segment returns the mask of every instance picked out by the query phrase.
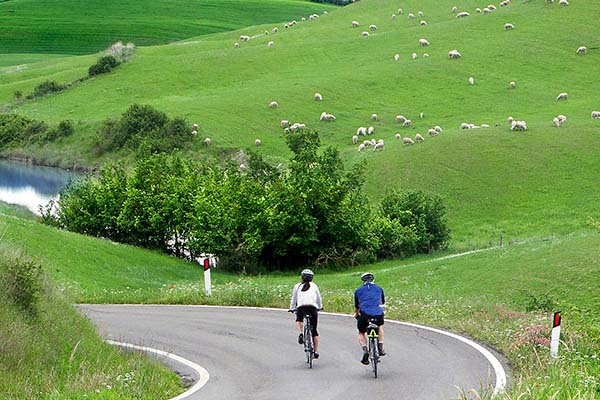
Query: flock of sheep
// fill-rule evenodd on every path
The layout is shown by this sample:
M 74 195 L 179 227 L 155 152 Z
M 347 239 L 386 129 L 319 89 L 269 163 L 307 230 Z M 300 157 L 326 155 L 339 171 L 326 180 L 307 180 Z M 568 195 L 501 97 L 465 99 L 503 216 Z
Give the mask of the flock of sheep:
M 384 149 L 384 139 L 366 139 L 360 142 L 360 136 L 369 136 L 374 134 L 375 130 L 373 126 L 366 127 L 360 126 L 352 137 L 352 143 L 358 145 L 357 149 L 360 153 L 370 147 L 375 151 Z M 403 136 L 399 133 L 395 133 L 394 137 L 407 145 L 425 142 L 424 136 L 418 133 L 413 137 Z M 527 123 L 523 120 L 516 120 L 511 117 L 507 118 L 511 131 L 527 131 Z M 279 126 L 287 132 L 306 128 L 306 124 L 298 122 L 292 124 L 287 120 L 281 120 Z M 407 128 L 412 126 L 412 121 L 402 115 L 397 115 L 394 120 L 402 127 Z M 489 128 L 488 124 L 477 124 L 462 122 L 459 129 L 468 129 Z M 474 9 L 476 14 L 489 14 L 497 10 L 496 5 L 490 4 L 482 9 L 478 8 Z M 450 13 L 456 14 L 456 18 L 465 18 L 472 15 L 466 11 L 459 11 L 457 6 L 451 8 Z M 320 115 L 319 120 L 323 122 L 335 121 L 337 116 L 324 111 Z M 240 34 L 239 41 L 234 43 L 234 48 L 240 48 L 240 42 L 247 42 L 254 38 L 263 35 L 259 34 L 252 37 Z M 568 118 L 563 115 L 559 115 L 553 118 L 552 123 L 555 127 L 560 127 Z M 438 136 L 443 130 L 437 125 L 427 130 L 428 137 Z M 377 25 L 371 23 L 366 30 L 361 32 L 362 37 L 369 37 L 370 33 L 378 30 Z M 459 59 L 463 56 L 456 48 L 448 52 L 448 59 Z M 418 42 L 418 46 L 424 48 L 431 45 L 430 41 L 422 37 Z M 297 25 L 298 21 L 294 20 L 282 25 L 285 30 Z M 568 99 L 568 93 L 564 92 L 555 97 L 557 101 L 563 101 Z M 587 47 L 581 46 L 576 49 L 576 54 L 583 55 L 587 53 Z M 400 7 L 392 16 L 392 21 L 405 12 Z M 315 93 L 313 97 L 314 101 L 323 102 L 323 94 Z M 517 28 L 511 23 L 504 23 L 504 29 L 508 31 Z M 504 0 L 499 3 L 499 7 L 507 7 L 511 4 L 511 0 Z M 308 17 L 308 21 L 315 21 L 319 19 L 319 14 L 313 14 Z M 361 25 L 359 21 L 354 20 L 350 24 L 352 28 L 359 28 Z M 277 108 L 279 105 L 277 101 L 272 101 L 268 104 L 268 108 Z M 592 111 L 592 119 L 600 119 L 600 111 Z M 273 27 L 270 32 L 264 31 L 265 36 L 279 31 L 279 27 Z M 559 0 L 558 5 L 567 7 L 570 3 L 566 0 Z M 516 81 L 509 81 L 509 89 L 516 89 Z M 370 116 L 372 121 L 379 121 L 379 116 L 374 113 Z M 196 123 L 192 127 L 192 134 L 197 135 L 198 127 Z M 471 86 L 475 85 L 475 79 L 472 75 L 468 80 Z M 207 137 L 202 141 L 206 145 L 211 145 L 211 139 Z M 420 10 L 416 13 L 419 18 L 424 18 L 424 12 Z M 416 19 L 415 13 L 407 13 L 409 19 Z M 262 143 L 261 139 L 257 138 L 254 143 L 259 147 Z M 275 41 L 269 41 L 266 46 L 271 47 L 275 46 Z M 397 62 L 401 58 L 399 54 L 395 54 L 393 58 Z M 427 27 L 427 21 L 421 20 L 419 24 Z M 411 54 L 412 59 L 418 58 L 417 52 Z M 428 58 L 430 54 L 424 53 L 422 58 Z M 554 0 L 545 0 L 549 3 L 554 3 Z M 424 118 L 423 112 L 418 117 Z M 301 18 L 303 23 L 307 18 Z

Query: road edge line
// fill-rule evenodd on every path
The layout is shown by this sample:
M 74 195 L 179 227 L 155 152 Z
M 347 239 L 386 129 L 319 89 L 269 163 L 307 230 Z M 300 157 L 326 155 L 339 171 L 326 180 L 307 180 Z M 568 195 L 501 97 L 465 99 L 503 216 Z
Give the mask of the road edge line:
M 168 399 L 170 400 L 182 400 L 188 397 L 198 391 L 208 382 L 210 375 L 206 369 L 197 364 L 178 355 L 161 350 L 155 349 L 150 347 L 140 346 L 128 343 L 115 341 L 107 339 L 106 342 L 114 346 L 124 347 L 124 348 L 137 350 L 154 353 L 168 358 L 185 365 L 194 370 L 198 375 L 198 379 L 193 386 L 178 396 Z

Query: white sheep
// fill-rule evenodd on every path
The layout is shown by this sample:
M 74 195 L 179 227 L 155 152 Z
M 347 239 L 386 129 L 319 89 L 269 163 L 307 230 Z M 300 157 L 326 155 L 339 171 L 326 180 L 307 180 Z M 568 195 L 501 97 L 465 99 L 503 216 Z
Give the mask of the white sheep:
M 440 133 L 437 130 L 433 129 L 429 129 L 428 131 L 428 135 L 431 137 L 438 135 Z
M 207 137 L 203 140 L 203 144 L 207 146 L 209 146 L 211 143 L 211 139 L 208 137 Z
M 424 113 L 422 112 L 420 112 L 419 117 L 421 119 L 425 118 L 424 117 Z
M 352 21 L 351 25 L 352 25 L 353 28 L 359 27 L 360 25 L 358 21 Z
M 401 140 L 401 134 L 400 133 L 396 133 L 395 136 L 395 138 L 399 140 L 400 138 Z
M 409 19 L 414 19 L 416 18 L 414 14 L 413 13 L 409 13 L 408 16 Z
M 358 135 L 354 135 L 353 134 L 352 139 L 353 144 L 357 144 L 358 143 L 358 139 L 359 139 Z
M 460 129 L 470 129 L 472 128 L 472 124 L 467 123 L 463 122 L 462 124 L 461 122 Z
M 264 35 L 269 35 L 269 31 L 267 30 L 265 30 L 264 33 Z
M 239 48 L 240 46 L 241 45 L 237 42 L 234 43 L 234 48 Z
M 429 58 L 429 54 L 428 53 L 424 53 L 423 56 L 423 58 Z
M 423 11 L 418 11 L 417 15 L 420 17 L 423 17 L 424 15 Z
M 417 59 L 418 58 L 417 53 L 415 53 L 413 52 L 411 56 L 413 60 Z
M 420 23 L 421 26 L 427 26 L 427 22 L 425 20 L 421 20 Z
M 392 14 L 391 19 L 394 20 L 396 19 L 396 14 Z
M 370 135 L 372 135 L 374 132 L 374 128 L 373 126 L 369 126 L 367 130 L 367 134 Z
M 400 59 L 400 55 L 399 54 L 395 54 L 394 56 L 394 60 L 397 61 L 401 60 Z
M 370 118 L 373 121 L 377 121 L 378 119 L 378 115 L 375 113 L 373 113 Z
M 510 115 L 507 119 L 507 121 L 510 125 L 511 124 L 514 122 L 514 118 L 511 116 Z
M 454 50 L 449 51 L 448 54 L 449 59 L 457 59 L 461 58 L 461 53 L 457 51 L 459 50 L 454 49 Z
M 512 89 L 516 88 L 516 83 L 515 81 L 511 81 L 510 83 L 509 81 L 509 87 Z
M 383 140 L 379 139 L 381 140 L 379 141 L 373 146 L 373 150 L 375 151 L 379 150 L 383 150 L 384 146 L 384 144 Z
M 333 114 L 325 113 L 327 112 L 322 112 L 320 116 L 320 121 L 332 121 L 336 120 L 336 118 Z
M 527 131 L 527 125 L 525 121 L 518 121 L 516 120 L 512 122 L 511 126 L 511 130 L 516 131 Z
M 482 13 L 482 9 L 480 8 L 476 8 L 475 12 L 481 14 Z
M 192 130 L 196 130 L 197 131 L 199 127 L 200 126 L 196 123 L 192 124 Z
M 514 30 L 515 28 L 515 26 L 511 23 L 505 23 L 504 25 L 504 29 L 507 30 Z
M 397 115 L 395 118 L 396 122 L 399 123 L 403 123 L 405 122 L 407 118 L 402 115 Z
M 244 171 L 246 171 L 247 167 L 244 163 L 241 163 L 239 166 L 239 170 L 243 172 Z
M 492 4 L 491 4 L 486 7 L 492 11 L 496 10 L 496 6 Z
M 488 124 L 484 124 L 486 123 L 480 125 L 482 129 L 483 128 L 488 128 L 491 126 Z
M 420 39 L 419 40 L 419 45 L 423 47 L 430 45 L 430 42 L 426 39 L 422 38 Z
M 558 118 L 556 117 L 554 117 L 552 121 L 554 126 L 556 127 L 560 127 L 561 124 Z
M 250 39 L 250 37 L 246 35 L 241 35 L 239 38 L 239 40 L 243 42 L 245 41 L 249 41 Z
M 561 124 L 565 122 L 566 122 L 567 118 L 565 115 L 558 115 L 557 118 Z
M 192 136 L 197 136 L 198 133 L 197 130 L 192 130 L 191 132 Z
M 458 10 L 456 6 L 454 6 L 453 8 L 452 6 L 451 13 L 457 13 L 458 11 Z
M 442 128 L 439 126 L 435 126 L 434 129 L 435 130 L 439 133 L 443 132 Z
M 274 41 L 269 41 L 267 45 L 269 46 L 267 47 L 273 47 L 274 45 Z
M 369 27 L 369 30 L 373 31 L 377 30 L 377 26 L 373 24 L 372 23 Z
M 566 0 L 559 0 L 559 6 L 568 6 L 569 4 L 570 3 Z
M 410 127 L 412 125 L 412 121 L 409 119 L 407 119 L 403 122 L 403 126 L 406 127 Z
M 255 146 L 259 146 L 263 143 L 262 142 L 261 140 L 257 138 L 256 140 L 255 138 Z
M 417 133 L 415 137 L 416 141 L 420 143 L 424 142 L 425 139 L 424 138 L 422 135 Z
M 560 93 L 556 98 L 557 101 L 563 100 L 567 100 L 568 98 L 568 93 L 562 92 L 564 93 Z
M 364 37 L 368 37 L 369 36 L 369 32 L 365 31 L 363 31 L 361 35 Z
M 576 51 L 576 54 L 586 54 L 587 52 L 587 47 L 583 46 L 579 47 Z
M 367 128 L 365 127 L 359 127 L 357 130 L 356 134 L 359 135 L 361 135 L 366 136 L 367 134 Z
M 509 5 L 510 4 L 510 0 L 506 0 L 502 1 L 499 5 L 501 6 L 499 7 L 504 7 Z
M 592 111 L 591 114 L 592 119 L 600 119 L 600 111 Z
M 406 145 L 413 145 L 414 143 L 414 142 L 411 138 L 407 137 L 404 137 L 403 139 L 403 143 Z
M 280 105 L 275 101 L 272 101 L 269 103 L 269 107 L 272 108 L 276 108 Z
M 469 77 L 468 81 L 471 86 L 473 86 L 475 83 L 474 77 L 470 76 L 472 77 Z
M 403 13 L 403 9 L 401 8 L 399 8 L 397 12 L 397 14 L 402 15 Z
M 372 141 L 370 140 L 364 140 L 362 144 L 366 147 L 369 147 L 373 145 Z
M 358 147 L 358 152 L 362 152 L 365 148 L 366 147 L 365 144 L 360 144 Z
M 272 27 L 272 32 L 275 33 L 279 32 L 278 31 L 278 27 L 274 27 L 273 29 Z
M 306 20 L 305 16 L 304 18 L 303 16 L 301 19 L 302 22 L 305 22 Z
M 314 100 L 317 101 L 322 101 L 323 99 L 322 95 L 318 92 L 314 94 Z
M 491 13 L 492 10 L 487 7 L 486 6 L 483 10 L 484 15 L 485 14 L 487 14 Z
M 290 126 L 290 122 L 287 120 L 281 120 L 280 123 L 280 127 L 283 128 L 288 128 Z
M 456 15 L 457 18 L 462 18 L 470 16 L 470 13 L 466 12 L 461 12 Z

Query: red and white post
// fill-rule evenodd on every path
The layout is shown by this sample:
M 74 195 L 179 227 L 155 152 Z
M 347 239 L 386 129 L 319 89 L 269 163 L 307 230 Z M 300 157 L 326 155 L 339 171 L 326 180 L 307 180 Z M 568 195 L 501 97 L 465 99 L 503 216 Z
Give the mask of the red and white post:
M 556 358 L 558 357 L 558 353 L 560 337 L 561 321 L 561 311 L 555 311 L 553 318 L 553 326 L 552 330 L 550 347 L 551 357 Z
M 204 272 L 205 290 L 207 296 L 211 296 L 211 271 L 210 273 L 211 261 L 210 256 L 207 256 L 203 261 Z

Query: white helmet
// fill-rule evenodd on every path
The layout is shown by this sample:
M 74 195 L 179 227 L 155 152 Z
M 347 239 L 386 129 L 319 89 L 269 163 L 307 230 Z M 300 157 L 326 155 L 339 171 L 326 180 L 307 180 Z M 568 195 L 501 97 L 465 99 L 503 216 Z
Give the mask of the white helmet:
M 312 270 L 308 269 L 304 269 L 301 273 L 301 275 L 302 279 L 308 281 L 312 281 L 314 274 Z

